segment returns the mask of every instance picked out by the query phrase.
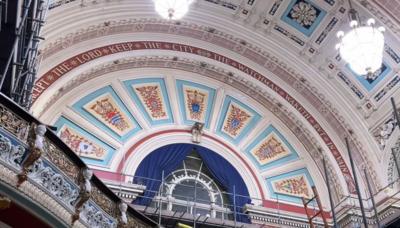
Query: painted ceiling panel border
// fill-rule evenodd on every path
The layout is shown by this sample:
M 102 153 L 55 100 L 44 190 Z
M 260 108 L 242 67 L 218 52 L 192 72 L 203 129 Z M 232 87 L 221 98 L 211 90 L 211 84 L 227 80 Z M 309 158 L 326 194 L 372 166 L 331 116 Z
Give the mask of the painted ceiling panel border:
M 264 170 L 268 169 L 297 160 L 299 157 L 296 151 L 284 136 L 271 124 L 261 133 L 246 147 L 245 152 L 246 154 L 259 170 Z
M 54 125 L 57 127 L 57 135 L 87 164 L 97 166 L 108 167 L 115 153 L 115 149 L 87 131 L 77 125 L 70 120 L 63 116 L 60 116 Z
M 192 125 L 196 122 L 200 122 L 204 123 L 206 128 L 210 128 L 210 120 L 212 111 L 214 107 L 215 96 L 216 90 L 210 87 L 200 84 L 193 82 L 182 80 L 176 80 L 176 84 L 178 91 L 178 96 L 181 115 L 184 123 L 188 125 Z M 194 92 L 197 91 L 197 94 Z
M 248 106 L 236 99 L 230 96 L 226 96 L 224 100 L 218 122 L 216 133 L 221 136 L 235 144 L 239 144 L 242 139 L 248 134 L 261 119 L 261 115 Z
M 359 83 L 369 92 L 370 92 L 382 81 L 383 81 L 391 71 L 391 67 L 385 62 L 383 62 L 381 68 L 374 73 L 373 74 L 371 79 L 366 79 L 368 78 L 364 75 L 359 75 L 352 71 L 348 64 L 346 64 L 346 68 L 351 72 L 353 76 L 355 76 Z
M 296 170 L 274 176 L 272 177 L 266 178 L 267 190 L 268 188 L 270 199 L 279 199 L 279 201 L 284 201 L 293 203 L 302 204 L 302 196 L 310 198 L 313 195 L 311 187 L 315 185 L 306 167 Z
M 155 125 L 172 124 L 174 120 L 171 109 L 169 98 L 164 79 L 162 78 L 141 78 L 139 79 L 135 79 L 123 81 L 125 88 L 128 92 L 132 100 L 137 106 L 140 110 L 145 118 L 151 125 Z
M 99 89 L 85 96 L 73 105 L 73 109 L 76 111 L 90 122 L 106 132 L 121 142 L 125 142 L 135 134 L 142 129 L 136 120 L 128 110 L 123 102 L 111 86 L 110 85 Z
M 319 25 L 325 16 L 326 15 L 326 11 L 310 1 L 304 0 L 292 0 L 289 4 L 287 8 L 281 17 L 281 20 L 285 22 L 309 38 Z

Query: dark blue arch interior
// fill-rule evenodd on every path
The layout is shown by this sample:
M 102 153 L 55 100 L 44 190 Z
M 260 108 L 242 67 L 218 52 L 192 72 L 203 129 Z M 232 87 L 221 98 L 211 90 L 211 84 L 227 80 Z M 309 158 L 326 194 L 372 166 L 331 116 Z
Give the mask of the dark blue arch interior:
M 236 206 L 235 211 L 237 220 L 243 222 L 249 222 L 248 216 L 241 214 L 243 206 L 251 202 L 248 190 L 245 183 L 236 169 L 224 158 L 211 150 L 201 146 L 192 144 L 179 143 L 177 144 L 172 144 L 161 147 L 155 150 L 147 156 L 145 158 L 140 164 L 135 174 L 134 182 L 141 184 L 146 186 L 146 190 L 142 197 L 139 197 L 132 203 L 142 205 L 149 205 L 159 188 L 161 183 L 162 173 L 164 170 L 164 177 L 168 176 L 171 172 L 175 171 L 190 152 L 195 149 L 202 159 L 204 164 L 208 169 L 212 175 L 212 178 L 229 193 L 229 198 L 232 204 L 234 201 Z

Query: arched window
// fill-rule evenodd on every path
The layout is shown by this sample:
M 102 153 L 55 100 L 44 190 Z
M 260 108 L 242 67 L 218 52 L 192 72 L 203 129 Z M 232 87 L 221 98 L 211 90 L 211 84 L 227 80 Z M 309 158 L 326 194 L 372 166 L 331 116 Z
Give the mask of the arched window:
M 228 197 L 224 194 L 221 186 L 212 179 L 212 176 L 207 168 L 203 165 L 203 161 L 197 153 L 193 150 L 183 161 L 179 168 L 178 168 L 165 178 L 165 179 L 159 190 L 163 192 L 161 195 L 163 204 L 162 208 L 167 210 L 190 213 L 198 216 L 199 215 L 215 218 L 222 218 L 227 219 L 231 218 L 231 211 L 229 208 L 230 203 Z

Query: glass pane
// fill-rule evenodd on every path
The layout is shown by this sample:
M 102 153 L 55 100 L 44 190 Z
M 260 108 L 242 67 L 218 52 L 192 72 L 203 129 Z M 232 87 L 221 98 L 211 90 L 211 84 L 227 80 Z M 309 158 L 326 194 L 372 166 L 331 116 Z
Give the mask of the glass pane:
M 211 202 L 208 190 L 201 184 L 199 183 L 197 183 L 196 194 L 196 202 L 202 203 L 205 204 L 209 204 Z

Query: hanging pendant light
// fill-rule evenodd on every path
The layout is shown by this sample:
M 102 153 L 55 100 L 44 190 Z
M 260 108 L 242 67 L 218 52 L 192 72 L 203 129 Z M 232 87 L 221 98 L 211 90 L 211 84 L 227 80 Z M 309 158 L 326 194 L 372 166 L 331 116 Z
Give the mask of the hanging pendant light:
M 337 37 L 340 39 L 340 43 L 336 45 L 336 49 L 338 49 L 341 57 L 343 59 L 348 63 L 352 71 L 359 75 L 365 75 L 369 78 L 376 71 L 381 68 L 382 64 L 384 45 L 384 38 L 383 33 L 385 29 L 382 27 L 375 27 L 375 20 L 371 18 L 367 21 L 367 26 L 361 26 L 357 11 L 353 9 L 350 0 L 349 2 L 350 8 L 349 12 L 350 24 L 351 30 L 345 34 L 342 30 L 337 33 Z
M 180 19 L 188 12 L 190 4 L 194 1 L 192 0 L 154 0 L 156 12 L 165 19 L 176 20 Z

